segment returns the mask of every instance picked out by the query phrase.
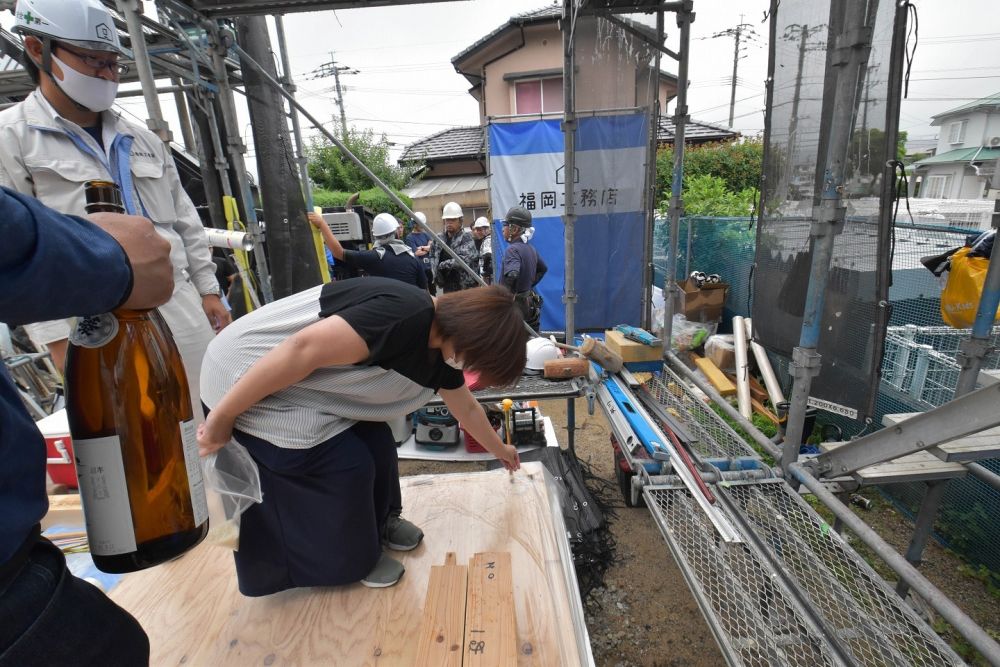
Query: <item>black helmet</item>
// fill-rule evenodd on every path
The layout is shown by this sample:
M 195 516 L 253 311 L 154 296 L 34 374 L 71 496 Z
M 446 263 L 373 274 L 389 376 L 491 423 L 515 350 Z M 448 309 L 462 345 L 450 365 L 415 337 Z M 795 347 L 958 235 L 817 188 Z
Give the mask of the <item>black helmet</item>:
M 532 221 L 531 213 L 522 207 L 516 206 L 509 209 L 503 221 L 506 224 L 512 224 L 524 228 L 531 227 Z

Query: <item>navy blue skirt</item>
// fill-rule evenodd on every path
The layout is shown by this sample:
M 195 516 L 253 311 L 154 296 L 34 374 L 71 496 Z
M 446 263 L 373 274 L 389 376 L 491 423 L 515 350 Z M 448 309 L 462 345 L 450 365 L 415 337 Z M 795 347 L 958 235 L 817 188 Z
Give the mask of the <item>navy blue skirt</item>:
M 260 470 L 263 502 L 252 506 L 241 517 L 239 550 L 234 552 L 239 588 L 245 596 L 263 596 L 296 587 L 343 585 L 359 581 L 372 570 L 381 553 L 380 536 L 390 509 L 398 503 L 399 482 L 396 446 L 389 427 L 384 423 L 362 423 L 316 446 L 305 450 L 280 448 L 260 438 L 235 430 L 234 438 L 247 448 Z

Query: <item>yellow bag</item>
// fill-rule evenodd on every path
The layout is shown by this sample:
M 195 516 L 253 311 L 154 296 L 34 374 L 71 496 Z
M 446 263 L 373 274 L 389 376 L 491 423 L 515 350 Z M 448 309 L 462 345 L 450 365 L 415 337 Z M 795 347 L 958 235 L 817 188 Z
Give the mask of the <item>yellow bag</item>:
M 962 247 L 951 256 L 951 265 L 946 285 L 941 295 L 941 314 L 944 321 L 953 328 L 971 328 L 975 320 L 989 265 L 989 259 L 984 257 L 969 257 L 970 247 Z M 995 320 L 1000 320 L 1000 310 L 999 308 Z

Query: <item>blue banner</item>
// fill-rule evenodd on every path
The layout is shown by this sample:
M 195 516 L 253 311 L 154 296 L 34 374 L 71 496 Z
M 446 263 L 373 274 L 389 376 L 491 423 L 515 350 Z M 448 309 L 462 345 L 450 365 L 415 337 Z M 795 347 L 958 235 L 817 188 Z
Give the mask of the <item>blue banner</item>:
M 578 297 L 575 315 L 578 330 L 597 330 L 623 323 L 639 325 L 641 319 L 643 236 L 644 223 L 643 200 L 648 143 L 648 122 L 645 114 L 581 118 L 578 125 L 575 182 L 575 287 Z M 502 239 L 501 218 L 511 206 L 521 205 L 532 214 L 535 231 L 530 243 L 534 245 L 550 270 L 537 288 L 544 300 L 540 327 L 547 331 L 564 331 L 565 248 L 562 215 L 565 206 L 564 139 L 558 120 L 535 120 L 489 125 L 491 207 L 494 219 L 494 255 L 497 268 L 508 244 Z

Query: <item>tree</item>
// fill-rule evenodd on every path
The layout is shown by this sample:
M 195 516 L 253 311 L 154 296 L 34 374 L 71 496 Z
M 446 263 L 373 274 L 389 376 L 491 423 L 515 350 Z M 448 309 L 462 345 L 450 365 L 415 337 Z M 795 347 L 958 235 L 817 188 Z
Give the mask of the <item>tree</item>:
M 705 175 L 721 179 L 727 192 L 736 193 L 759 187 L 762 167 L 763 145 L 759 139 L 751 139 L 740 142 L 715 143 L 687 146 L 684 157 L 684 176 L 685 182 L 692 177 Z M 670 198 L 673 169 L 673 146 L 658 149 L 656 157 L 656 201 L 661 202 Z
M 307 150 L 309 176 L 319 187 L 331 191 L 356 192 L 367 190 L 375 186 L 374 182 L 333 144 L 326 140 L 315 139 Z M 388 185 L 397 190 L 406 185 L 407 173 L 392 162 L 389 150 L 390 145 L 386 135 L 376 136 L 372 130 L 348 129 L 345 144 L 372 172 Z
M 709 175 L 698 175 L 686 179 L 683 195 L 685 214 L 689 216 L 718 217 L 745 217 L 751 215 L 756 197 L 756 189 L 746 188 L 738 192 L 729 191 L 724 180 L 718 177 Z

